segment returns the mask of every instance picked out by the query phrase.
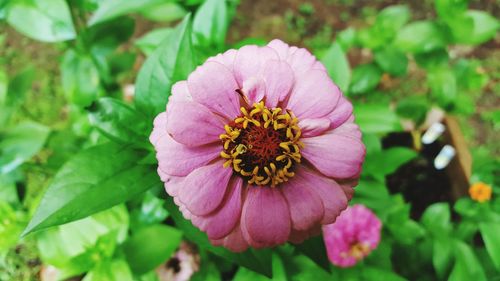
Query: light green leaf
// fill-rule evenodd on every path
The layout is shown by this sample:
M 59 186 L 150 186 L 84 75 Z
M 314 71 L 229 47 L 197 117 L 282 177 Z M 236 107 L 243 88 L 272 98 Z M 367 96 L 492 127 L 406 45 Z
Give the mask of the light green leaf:
M 163 225 L 153 225 L 141 229 L 124 243 L 123 248 L 126 258 L 132 270 L 135 274 L 140 275 L 154 269 L 168 259 L 175 251 L 181 241 L 182 233 L 178 230 L 172 227 Z
M 427 208 L 424 212 L 421 219 L 422 224 L 426 227 L 429 232 L 433 234 L 437 237 L 442 237 L 442 235 L 446 235 L 452 231 L 452 225 L 450 221 L 451 216 L 450 209 L 448 203 L 435 203 Z
M 427 73 L 427 82 L 430 88 L 432 96 L 438 103 L 442 107 L 446 108 L 451 106 L 454 103 L 457 96 L 457 83 L 456 78 L 452 70 L 445 68 L 440 69 L 435 69 Z
M 320 60 L 326 68 L 330 76 L 343 92 L 346 92 L 348 89 L 351 77 L 351 71 L 349 63 L 347 59 L 346 55 L 339 44 L 336 42 L 334 42 Z
M 19 124 L 14 127 L 7 130 L 2 137 L 0 143 L 0 174 L 5 174 L 12 171 L 39 152 L 43 147 L 50 132 L 49 128 L 38 123 L 28 121 Z
M 24 235 L 37 230 L 74 221 L 124 202 L 159 184 L 158 174 L 151 167 L 135 164 L 142 157 L 136 150 L 109 143 L 83 150 L 72 158 L 60 169 L 46 191 L 31 221 L 25 230 Z
M 406 279 L 390 271 L 381 269 L 376 267 L 372 267 L 366 266 L 362 268 L 362 279 L 364 280 L 377 281 L 404 281 L 408 279 Z
M 154 51 L 167 36 L 172 32 L 172 28 L 159 28 L 161 29 L 156 29 L 151 31 L 138 39 L 135 41 L 135 45 L 139 47 L 139 48 L 143 52 L 148 56 L 152 54 Z
M 438 276 L 443 279 L 446 273 L 451 266 L 453 255 L 452 257 L 453 251 L 452 245 L 453 241 L 448 237 L 435 237 L 432 242 L 433 243 L 433 247 L 432 262 Z
M 7 8 L 7 22 L 18 31 L 31 38 L 46 42 L 54 42 L 74 39 L 76 35 L 73 25 L 69 8 L 65 0 L 22 0 L 20 1 L 10 1 Z
M 83 107 L 90 105 L 98 96 L 100 80 L 99 79 L 99 73 L 91 57 L 78 54 L 75 50 L 69 49 L 64 55 L 61 64 L 61 77 L 62 85 L 66 95 L 70 102 Z
M 385 133 L 390 132 L 397 131 L 401 130 L 401 127 L 398 116 L 390 109 L 388 105 L 382 104 L 356 104 L 354 107 L 355 117 L 356 115 L 356 123 L 360 126 L 363 133 Z
M 198 9 L 193 20 L 193 40 L 196 45 L 209 46 L 215 46 L 221 49 L 224 45 L 226 35 L 228 27 L 228 12 L 225 0 L 206 0 Z
M 372 63 L 370 64 L 366 64 L 357 66 L 353 71 L 352 78 L 351 82 L 349 86 L 349 93 L 352 95 L 358 95 L 365 94 L 370 91 L 376 88 L 380 81 L 383 73 L 377 65 Z
M 408 62 L 408 58 L 407 58 L 405 53 L 394 47 L 387 46 L 377 50 L 376 50 L 374 54 L 376 63 L 379 65 L 382 70 L 392 75 L 397 76 L 405 75 L 407 71 Z
M 486 281 L 486 277 L 482 267 L 470 246 L 461 241 L 455 241 L 454 246 L 456 261 L 452 271 L 447 281 L 462 281 L 467 280 L 482 281 Z
M 387 38 L 392 38 L 399 31 L 401 27 L 409 21 L 410 17 L 410 12 L 409 8 L 405 5 L 394 5 L 385 8 L 378 14 L 375 22 L 376 30 L 383 33 L 387 33 L 387 35 L 381 34 Z
M 181 19 L 188 13 L 183 7 L 183 6 L 178 3 L 174 2 L 166 2 L 157 6 L 141 11 L 142 16 L 150 20 L 160 22 L 169 22 Z
M 166 0 L 136 0 L 132 1 L 126 0 L 104 0 L 100 2 L 98 8 L 89 20 L 88 25 L 90 26 L 122 16 L 128 14 L 137 13 L 151 9 L 153 9 L 157 6 L 163 4 Z
M 81 281 L 113 281 L 117 280 L 122 281 L 134 281 L 133 276 L 127 263 L 123 259 L 112 260 L 112 261 L 108 260 L 103 262 L 89 272 Z
M 412 53 L 419 53 L 428 52 L 445 47 L 447 43 L 445 37 L 437 24 L 431 21 L 416 21 L 405 26 L 400 30 L 395 39 L 394 45 L 404 51 Z
M 191 40 L 191 32 L 190 17 L 188 14 L 184 19 L 162 42 L 155 52 L 149 56 L 139 72 L 136 82 L 136 88 L 135 101 L 138 109 L 139 109 L 149 116 L 152 117 L 164 110 L 170 93 L 171 86 L 177 81 L 187 78 L 188 74 L 194 70 L 196 61 L 193 55 Z
M 487 222 L 489 223 L 484 222 L 479 224 L 479 228 L 488 253 L 496 268 L 500 271 L 500 224 L 493 222 Z
M 494 38 L 498 31 L 500 27 L 500 21 L 496 18 L 489 14 L 483 11 L 473 10 L 467 10 L 465 17 L 471 20 L 473 26 L 471 34 L 463 34 L 456 40 L 460 43 L 464 43 L 468 44 L 477 45 L 484 43 Z

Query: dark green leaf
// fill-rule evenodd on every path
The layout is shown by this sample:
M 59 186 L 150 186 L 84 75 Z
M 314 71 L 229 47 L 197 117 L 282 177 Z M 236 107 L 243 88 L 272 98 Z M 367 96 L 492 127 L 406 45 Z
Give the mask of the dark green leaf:
M 322 236 L 317 236 L 309 239 L 300 244 L 296 244 L 295 248 L 306 256 L 307 256 L 318 265 L 324 269 L 324 270 L 329 271 L 330 263 L 328 259 L 324 242 Z
M 376 267 L 371 267 L 367 266 L 362 268 L 362 280 L 379 281 L 403 281 L 408 280 L 388 270 L 384 270 Z
M 408 61 L 406 54 L 399 50 L 393 47 L 385 47 L 375 51 L 375 60 L 382 70 L 392 75 L 397 76 L 405 75 L 407 71 Z
M 492 222 L 486 223 L 480 223 L 479 228 L 484 242 L 488 253 L 496 268 L 500 271 L 500 224 Z
M 6 174 L 12 171 L 39 152 L 42 148 L 50 132 L 49 128 L 43 125 L 33 122 L 23 122 L 5 132 L 0 141 L 0 174 Z
M 364 94 L 376 88 L 381 79 L 383 73 L 382 72 L 377 65 L 373 64 L 363 64 L 365 65 L 360 65 L 354 68 L 351 81 L 349 88 L 349 93 L 353 95 L 357 95 Z
M 424 122 L 426 118 L 428 110 L 430 109 L 430 106 L 426 100 L 424 96 L 410 96 L 410 97 L 400 100 L 397 105 L 396 111 L 399 116 L 410 119 L 418 126 Z
M 413 159 L 417 156 L 416 152 L 408 148 L 402 147 L 394 147 L 378 152 L 368 153 L 366 157 L 366 161 L 362 172 L 370 175 L 379 180 L 383 180 L 384 177 L 396 171 L 398 167 L 407 162 Z
M 146 122 L 147 120 L 145 116 L 120 100 L 105 97 L 98 100 L 89 108 L 89 118 L 92 125 L 99 129 L 99 131 L 114 141 L 133 144 L 137 142 L 140 145 L 148 147 L 148 135 L 151 130 L 150 125 Z
M 190 221 L 184 219 L 178 208 L 174 203 L 172 198 L 168 196 L 166 206 L 177 227 L 182 230 L 186 238 L 196 243 L 200 247 L 209 251 L 231 262 L 234 262 L 249 269 L 264 275 L 268 277 L 272 276 L 272 261 L 271 251 L 267 249 L 258 250 L 250 249 L 242 253 L 234 253 L 222 247 L 213 246 L 209 241 L 207 235 L 192 225 Z
M 216 0 L 206 0 L 199 8 L 196 13 L 193 20 L 193 40 L 196 45 L 207 46 L 215 46 L 218 48 L 223 48 L 228 26 L 228 15 L 226 1 Z
M 415 54 L 414 57 L 418 65 L 427 70 L 429 70 L 448 67 L 449 58 L 448 51 L 445 49 L 438 49 L 436 50 L 424 53 Z
M 398 116 L 392 111 L 390 109 L 388 105 L 380 104 L 355 104 L 354 109 L 357 125 L 358 123 L 364 133 L 384 133 L 396 131 L 402 130 L 400 125 Z
M 439 27 L 433 21 L 416 21 L 404 26 L 399 32 L 395 40 L 395 46 L 406 52 L 415 53 L 419 53 L 428 52 L 445 47 L 447 43 L 445 37 Z
M 176 229 L 165 225 L 154 225 L 141 229 L 124 243 L 123 248 L 127 260 L 133 272 L 139 275 L 154 269 L 168 259 L 175 251 L 181 241 L 182 233 Z
M 140 159 L 140 155 L 137 151 L 114 144 L 109 143 L 89 148 L 82 151 L 69 160 L 58 172 L 46 191 L 31 221 L 25 230 L 24 235 L 37 230 L 74 221 L 124 202 L 159 184 L 159 180 L 155 170 L 148 166 L 135 164 Z
M 53 42 L 69 40 L 75 38 L 75 31 L 73 25 L 69 8 L 65 0 L 26 0 L 24 1 L 10 1 L 7 8 L 7 22 L 18 31 L 31 38 L 42 41 L 49 42 Z
M 327 51 L 323 56 L 321 60 L 328 72 L 330 76 L 343 92 L 346 92 L 349 86 L 350 81 L 351 77 L 351 71 L 349 63 L 346 56 L 344 52 L 339 44 L 335 42 L 330 47 Z
M 171 86 L 177 81 L 187 78 L 188 74 L 192 72 L 195 66 L 195 59 L 193 55 L 191 41 L 191 30 L 190 17 L 188 14 L 184 19 L 163 41 L 153 54 L 150 55 L 142 67 L 138 75 L 136 82 L 136 88 L 135 101 L 139 109 L 149 116 L 153 117 L 160 112 L 165 110 L 165 106 L 170 92 Z

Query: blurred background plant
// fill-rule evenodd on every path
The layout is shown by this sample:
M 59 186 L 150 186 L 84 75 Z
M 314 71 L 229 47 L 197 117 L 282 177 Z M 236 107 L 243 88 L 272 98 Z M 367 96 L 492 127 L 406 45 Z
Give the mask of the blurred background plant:
M 0 210 L 0 280 L 185 280 L 191 276 L 195 280 L 285 280 L 500 280 L 500 159 L 499 111 L 500 97 L 499 1 L 493 0 L 388 1 L 317 0 L 313 1 L 181 0 L 2 0 L 0 4 Z M 329 264 L 321 237 L 313 238 L 302 244 L 236 254 L 210 245 L 205 235 L 183 219 L 171 199 L 166 197 L 156 173 L 154 154 L 148 140 L 153 116 L 162 110 L 171 85 L 184 78 L 209 56 L 247 44 L 264 44 L 275 37 L 308 48 L 323 62 L 332 78 L 354 103 L 357 120 L 363 131 L 368 153 L 362 176 L 353 203 L 365 205 L 375 212 L 383 224 L 382 239 L 377 249 L 353 268 L 341 269 Z M 420 143 L 420 134 L 426 127 L 426 117 L 433 108 L 440 108 L 458 119 L 473 157 L 473 169 L 469 184 L 481 183 L 481 191 L 453 195 L 449 175 L 434 168 L 432 162 L 444 141 L 442 137 L 432 146 Z M 492 193 L 477 202 L 477 192 L 488 192 Z

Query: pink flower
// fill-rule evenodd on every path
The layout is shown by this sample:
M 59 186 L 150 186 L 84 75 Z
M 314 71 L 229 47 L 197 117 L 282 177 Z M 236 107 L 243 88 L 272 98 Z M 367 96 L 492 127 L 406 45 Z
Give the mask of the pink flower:
M 174 84 L 166 111 L 156 117 L 150 139 L 156 148 L 159 165 L 158 171 L 167 191 L 187 219 L 207 234 L 213 244 L 222 245 L 234 251 L 242 251 L 250 247 L 270 247 L 290 241 L 299 243 L 309 236 L 321 233 L 321 225 L 331 223 L 346 208 L 358 179 L 365 153 L 360 131 L 352 114 L 352 106 L 329 77 L 323 65 L 305 49 L 291 47 L 279 40 L 274 40 L 265 47 L 250 45 L 212 57 L 190 74 L 187 80 Z
M 353 266 L 359 261 L 365 258 L 372 250 L 376 249 L 380 240 L 381 232 L 381 222 L 372 211 L 362 205 L 354 205 L 346 209 L 337 219 L 334 224 L 323 225 L 323 236 L 326 247 L 329 260 L 335 265 L 342 267 L 349 267 Z

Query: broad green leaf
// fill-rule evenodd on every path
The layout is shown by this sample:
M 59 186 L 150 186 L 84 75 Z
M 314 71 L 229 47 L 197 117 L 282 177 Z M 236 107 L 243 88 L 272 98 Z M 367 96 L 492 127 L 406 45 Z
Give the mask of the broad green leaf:
M 429 86 L 432 96 L 438 103 L 442 107 L 446 108 L 450 107 L 454 103 L 457 96 L 457 83 L 456 78 L 453 72 L 450 69 L 445 68 L 441 69 L 437 69 L 427 72 L 427 82 Z
M 452 230 L 452 225 L 450 221 L 451 216 L 449 207 L 448 203 L 435 203 L 427 208 L 424 212 L 421 219 L 422 224 L 426 227 L 428 231 L 438 237 L 450 233 Z
M 168 259 L 178 247 L 182 237 L 182 233 L 178 230 L 172 227 L 163 225 L 153 225 L 142 229 L 135 233 L 124 243 L 123 248 L 126 258 L 133 272 L 139 275 L 154 269 Z
M 349 86 L 349 93 L 352 95 L 358 95 L 365 94 L 370 91 L 376 88 L 380 81 L 383 73 L 382 72 L 377 65 L 373 64 L 365 64 L 357 66 L 353 71 L 351 82 Z
M 300 244 L 296 244 L 295 248 L 303 254 L 308 257 L 313 261 L 319 266 L 323 268 L 324 270 L 329 271 L 330 263 L 328 259 L 326 250 L 324 242 L 322 236 L 317 236 L 309 239 Z
M 19 1 L 10 1 L 7 8 L 7 22 L 18 31 L 31 38 L 46 42 L 54 42 L 74 39 L 76 35 L 73 25 L 69 8 L 66 1 L 62 0 L 23 0 Z
M 244 267 L 240 267 L 236 273 L 236 274 L 232 280 L 235 281 L 251 281 L 249 280 L 256 281 L 269 281 L 273 280 L 263 275 L 257 273 Z
M 111 260 L 107 260 L 101 263 L 95 268 L 90 271 L 81 281 L 112 281 L 116 280 L 123 281 L 132 281 L 136 280 L 133 276 L 127 263 L 123 260 L 119 259 Z
M 408 279 L 406 279 L 389 270 L 385 270 L 375 267 L 366 266 L 362 268 L 362 280 L 379 281 L 404 281 Z
M 340 31 L 336 36 L 336 41 L 341 47 L 343 51 L 347 51 L 356 44 L 356 30 L 353 28 L 347 28 L 347 29 Z
M 418 21 L 405 25 L 398 33 L 394 41 L 395 46 L 406 52 L 415 53 L 419 53 L 428 52 L 445 47 L 447 43 L 443 33 L 437 25 L 437 24 L 431 21 Z
M 431 70 L 435 69 L 444 68 L 448 67 L 449 62 L 449 58 L 448 51 L 445 49 L 439 49 L 425 53 L 415 54 L 414 55 L 415 60 L 419 66 L 427 70 Z
M 63 88 L 67 97 L 70 102 L 83 107 L 90 105 L 97 97 L 99 93 L 99 73 L 91 57 L 85 55 L 81 55 L 69 48 L 66 52 L 61 63 L 61 79 Z
M 488 253 L 496 268 L 500 271 L 500 224 L 493 222 L 484 222 L 479 224 L 479 228 Z
M 472 249 L 468 245 L 461 241 L 455 241 L 453 246 L 455 253 L 456 261 L 452 271 L 447 281 L 462 281 L 467 280 L 482 281 L 486 281 L 486 277 L 483 270 L 482 266 L 479 262 Z
M 438 13 L 439 17 L 445 19 L 445 20 L 453 18 L 462 14 L 467 10 L 467 8 L 469 0 L 435 0 L 434 3 L 437 14 Z
M 149 116 L 152 117 L 164 110 L 173 84 L 177 81 L 187 78 L 188 74 L 192 72 L 195 66 L 195 59 L 193 55 L 191 40 L 191 30 L 190 17 L 188 14 L 184 19 L 162 42 L 155 52 L 149 56 L 139 72 L 136 82 L 136 86 L 135 101 L 139 109 Z
M 46 191 L 31 221 L 25 230 L 24 235 L 37 230 L 74 221 L 132 199 L 143 192 L 159 184 L 159 180 L 155 171 L 149 166 L 135 164 L 142 156 L 135 150 L 112 143 L 108 143 L 83 150 L 67 162 L 58 172 Z
M 115 99 L 106 97 L 98 100 L 89 108 L 89 117 L 91 124 L 95 126 L 102 133 L 114 141 L 122 143 L 137 144 L 145 146 L 149 146 L 148 139 L 149 132 L 151 131 L 151 125 L 147 121 L 147 117 L 122 101 Z
M 397 76 L 405 75 L 407 71 L 408 63 L 408 59 L 404 53 L 398 49 L 393 47 L 388 46 L 380 49 L 376 50 L 374 54 L 376 63 L 379 65 L 382 70 L 392 75 Z
M 131 227 L 132 231 L 136 231 L 146 226 L 160 223 L 166 219 L 168 215 L 168 211 L 164 207 L 164 201 L 152 195 L 152 192 L 146 192 L 140 206 L 132 210 L 130 215 L 131 217 Z
M 225 39 L 228 27 L 228 12 L 225 0 L 206 0 L 198 9 L 193 20 L 193 40 L 196 45 L 207 46 L 215 46 L 220 49 L 224 46 Z
M 395 5 L 384 8 L 378 15 L 375 22 L 376 30 L 383 33 L 378 35 L 388 39 L 394 37 L 403 25 L 409 21 L 410 17 L 410 12 L 409 8 L 405 5 Z
M 143 52 L 148 56 L 152 54 L 154 51 L 167 36 L 172 32 L 172 28 L 159 28 L 161 29 L 156 29 L 151 31 L 138 39 L 135 41 L 135 45 Z
M 366 156 L 366 161 L 363 167 L 363 173 L 370 175 L 379 180 L 383 180 L 385 176 L 395 172 L 397 169 L 399 167 L 405 163 L 413 159 L 418 155 L 415 151 L 408 148 L 402 147 L 394 147 L 378 152 L 368 153 Z
M 43 147 L 50 132 L 49 128 L 43 125 L 33 122 L 28 121 L 19 124 L 5 131 L 0 141 L 0 174 L 6 174 L 12 171 L 39 152 Z
M 466 217 L 474 217 L 477 215 L 481 215 L 481 209 L 480 205 L 473 201 L 469 198 L 467 197 L 463 197 L 456 201 L 453 207 L 456 212 L 460 215 Z
M 126 0 L 104 0 L 99 2 L 99 6 L 97 10 L 88 21 L 88 25 L 91 26 L 103 22 L 108 21 L 121 16 L 134 13 L 138 13 L 149 9 L 153 9 L 158 6 L 164 3 L 166 0 L 136 0 L 132 1 Z
M 496 18 L 489 14 L 483 11 L 474 10 L 470 10 L 466 12 L 465 17 L 471 20 L 473 25 L 472 30 L 470 34 L 462 34 L 457 41 L 460 43 L 464 43 L 468 44 L 477 45 L 484 43 L 495 37 L 500 27 L 500 21 Z
M 453 251 L 452 246 L 453 240 L 449 239 L 449 237 L 435 237 L 433 240 L 433 248 L 432 261 L 434 268 L 436 272 L 440 278 L 444 278 L 446 273 L 452 264 L 452 255 Z
M 172 198 L 168 196 L 166 206 L 169 213 L 175 222 L 177 228 L 183 231 L 184 236 L 188 239 L 196 243 L 200 247 L 209 251 L 231 262 L 237 263 L 239 265 L 269 277 L 272 275 L 272 261 L 271 251 L 268 249 L 257 250 L 253 249 L 249 249 L 242 253 L 234 253 L 222 247 L 213 246 L 208 239 L 207 235 L 199 230 L 198 228 L 194 227 L 190 221 L 186 220 L 180 212 L 178 208 L 174 203 Z
M 357 104 L 354 106 L 354 110 L 356 118 L 356 123 L 360 126 L 363 133 L 385 133 L 402 130 L 400 125 L 398 116 L 394 112 L 390 110 L 389 106 L 384 104 Z
M 332 276 L 306 256 L 294 254 L 293 256 L 284 258 L 285 267 L 287 268 L 287 272 L 290 277 L 289 280 L 293 281 L 312 280 L 333 280 Z M 344 278 L 340 280 L 345 280 Z
M 424 122 L 428 112 L 430 108 L 430 105 L 424 97 L 419 95 L 414 95 L 416 96 L 411 96 L 401 100 L 397 103 L 396 111 L 399 116 L 410 119 L 418 126 Z
M 169 22 L 181 19 L 187 14 L 187 12 L 180 3 L 178 3 L 171 1 L 173 2 L 165 2 L 157 6 L 147 9 L 141 11 L 141 15 L 150 20 L 160 22 Z
M 461 59 L 453 66 L 453 70 L 457 80 L 458 87 L 473 91 L 477 91 L 480 90 L 488 84 L 489 80 L 488 73 L 484 71 L 479 61 L 475 61 L 463 59 Z
M 336 42 L 334 42 L 320 60 L 326 68 L 330 76 L 343 92 L 346 92 L 348 89 L 351 77 L 351 71 L 350 66 L 345 53 L 340 45 Z

